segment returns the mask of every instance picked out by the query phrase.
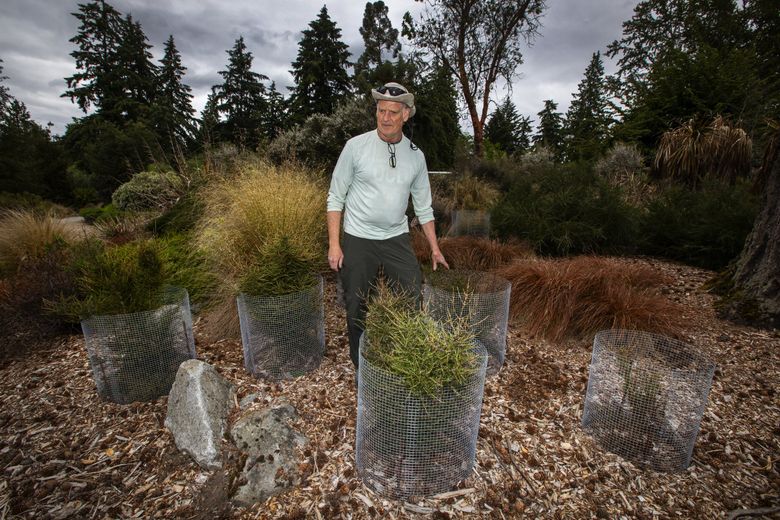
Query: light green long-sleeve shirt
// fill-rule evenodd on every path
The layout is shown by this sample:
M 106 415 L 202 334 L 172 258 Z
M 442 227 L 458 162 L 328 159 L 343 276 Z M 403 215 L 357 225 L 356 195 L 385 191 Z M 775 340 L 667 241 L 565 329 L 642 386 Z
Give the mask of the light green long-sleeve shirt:
M 380 139 L 376 130 L 351 138 L 346 144 L 334 169 L 327 200 L 327 211 L 342 211 L 344 231 L 353 236 L 381 241 L 409 231 L 405 212 L 411 195 L 416 216 L 421 224 L 434 220 L 431 191 L 424 154 L 418 149 L 411 149 L 409 140 L 404 136 L 400 142 L 395 144 L 396 168 L 391 167 L 388 143 Z

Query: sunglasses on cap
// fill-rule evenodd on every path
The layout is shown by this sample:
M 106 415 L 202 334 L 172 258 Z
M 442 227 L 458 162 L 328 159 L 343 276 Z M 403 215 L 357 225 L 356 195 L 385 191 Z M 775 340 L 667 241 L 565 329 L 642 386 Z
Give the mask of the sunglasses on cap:
M 377 87 L 376 91 L 381 94 L 389 93 L 392 96 L 398 96 L 409 93 L 406 90 L 398 87 L 390 86 L 382 86 L 378 88 Z

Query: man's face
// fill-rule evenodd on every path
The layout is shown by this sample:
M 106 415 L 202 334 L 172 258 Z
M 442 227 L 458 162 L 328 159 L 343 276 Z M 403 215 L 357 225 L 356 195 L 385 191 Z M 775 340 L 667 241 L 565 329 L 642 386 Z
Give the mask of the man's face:
M 404 103 L 384 100 L 378 100 L 376 107 L 377 127 L 380 138 L 385 141 L 390 142 L 397 142 L 401 139 L 403 125 L 409 118 L 410 109 Z

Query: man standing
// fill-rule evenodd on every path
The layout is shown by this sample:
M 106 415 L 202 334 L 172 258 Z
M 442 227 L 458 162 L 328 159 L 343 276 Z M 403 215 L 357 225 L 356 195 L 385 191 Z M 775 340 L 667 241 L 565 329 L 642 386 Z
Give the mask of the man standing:
M 351 360 L 357 369 L 359 361 L 359 341 L 366 312 L 366 298 L 381 266 L 390 284 L 416 295 L 421 292 L 421 272 L 410 242 L 406 210 L 410 194 L 416 215 L 431 248 L 433 270 L 439 265 L 450 268 L 439 248 L 435 233 L 430 184 L 424 155 L 402 132 L 404 123 L 415 114 L 414 96 L 398 83 L 392 82 L 370 92 L 376 103 L 377 129 L 352 138 L 346 144 L 334 169 L 327 200 L 327 218 L 329 241 L 328 261 L 331 269 L 340 272 L 345 297 Z M 338 241 L 343 212 L 344 240 Z

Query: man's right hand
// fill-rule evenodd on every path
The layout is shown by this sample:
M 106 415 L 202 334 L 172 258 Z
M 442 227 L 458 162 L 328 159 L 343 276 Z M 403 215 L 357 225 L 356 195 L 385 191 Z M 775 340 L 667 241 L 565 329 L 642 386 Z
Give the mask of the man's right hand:
M 339 271 L 343 264 L 343 258 L 344 256 L 341 248 L 339 245 L 329 246 L 328 257 L 328 262 L 331 269 L 335 271 Z

